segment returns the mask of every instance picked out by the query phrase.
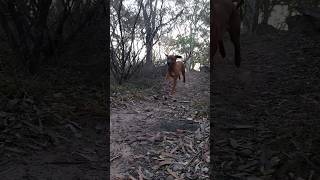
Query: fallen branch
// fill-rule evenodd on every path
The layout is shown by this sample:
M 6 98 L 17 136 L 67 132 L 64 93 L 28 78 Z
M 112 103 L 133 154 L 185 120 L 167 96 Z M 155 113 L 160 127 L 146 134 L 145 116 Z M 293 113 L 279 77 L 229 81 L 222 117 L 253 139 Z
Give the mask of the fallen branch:
M 122 156 L 119 154 L 118 155 L 110 159 L 110 162 L 114 161 L 114 160 L 119 158 L 120 157 Z
M 191 166 L 191 164 L 202 152 L 202 150 L 200 150 L 197 154 L 193 156 L 191 160 L 185 165 L 184 169 L 186 169 L 190 164 Z

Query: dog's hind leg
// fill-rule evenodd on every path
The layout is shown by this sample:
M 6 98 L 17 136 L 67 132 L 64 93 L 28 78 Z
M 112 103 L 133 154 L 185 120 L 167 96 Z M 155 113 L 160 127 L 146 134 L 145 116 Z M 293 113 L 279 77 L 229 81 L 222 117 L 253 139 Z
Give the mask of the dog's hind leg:
M 233 42 L 234 46 L 234 57 L 235 55 L 234 59 L 236 67 L 240 67 L 241 62 L 240 47 L 240 43 L 239 36 L 233 32 L 230 32 L 231 41 Z
M 223 58 L 225 58 L 226 54 L 223 42 L 222 40 L 217 41 L 219 42 L 219 50 L 222 57 Z
M 213 27 L 215 28 L 211 28 L 210 31 L 213 35 L 212 34 L 212 39 L 210 36 L 210 51 L 211 61 L 213 61 L 209 63 L 212 64 L 209 66 L 213 67 L 214 61 L 214 57 L 216 53 L 218 50 L 219 42 L 218 40 L 220 36 L 219 30 L 220 31 L 218 24 L 216 21 L 215 16 L 213 19 Z
M 229 33 L 230 35 L 232 43 L 233 41 L 234 49 L 235 63 L 236 67 L 240 67 L 241 62 L 240 45 L 240 19 L 239 12 L 233 12 L 231 19 L 233 20 L 231 22 L 230 25 Z
M 167 73 L 166 72 L 165 80 L 168 80 L 169 78 L 169 74 Z
M 185 84 L 185 69 L 183 67 L 182 71 L 183 81 Z

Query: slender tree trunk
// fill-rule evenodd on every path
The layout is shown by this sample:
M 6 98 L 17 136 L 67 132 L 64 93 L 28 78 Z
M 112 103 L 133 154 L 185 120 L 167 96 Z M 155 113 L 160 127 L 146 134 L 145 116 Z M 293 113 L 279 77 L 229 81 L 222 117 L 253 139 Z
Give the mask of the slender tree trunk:
M 195 62 L 193 61 L 191 65 L 191 70 L 193 70 L 195 66 Z
M 154 67 L 154 64 L 152 60 L 152 56 L 153 56 L 152 52 L 154 40 L 155 37 L 162 27 L 165 26 L 170 22 L 176 19 L 181 15 L 183 10 L 182 10 L 173 18 L 166 22 L 163 22 L 163 12 L 160 12 L 160 14 L 157 14 L 157 11 L 162 11 L 164 2 L 165 1 L 161 0 L 161 6 L 159 10 L 158 4 L 158 0 L 148 0 L 145 2 L 147 3 L 142 5 L 143 15 L 144 26 L 146 31 L 146 63 L 145 65 L 148 71 Z M 156 21 L 160 23 L 157 25 Z
M 260 1 L 258 0 L 249 0 L 245 1 L 245 10 L 244 21 L 245 30 L 249 33 L 254 33 L 258 24 L 259 20 L 259 13 Z
M 146 40 L 146 66 L 151 67 L 152 67 L 153 64 L 152 59 L 152 54 L 153 42 L 153 38 L 150 37 L 150 35 L 147 35 Z
M 271 12 L 273 8 L 272 6 L 271 8 L 271 5 L 270 0 L 264 0 L 263 5 L 263 9 L 262 7 L 263 11 L 263 15 L 261 24 L 268 24 L 268 21 L 271 14 Z
M 33 44 L 34 44 L 33 48 L 31 51 L 31 55 L 29 67 L 29 72 L 32 74 L 36 73 L 38 70 L 41 62 L 45 57 L 44 58 L 46 50 L 49 46 L 49 42 L 45 41 L 45 40 L 47 36 L 47 18 L 49 13 L 49 9 L 51 5 L 52 1 L 53 0 L 43 0 L 39 2 L 39 16 L 36 22 L 35 26 L 32 30 L 34 31 L 31 33 L 34 38 Z

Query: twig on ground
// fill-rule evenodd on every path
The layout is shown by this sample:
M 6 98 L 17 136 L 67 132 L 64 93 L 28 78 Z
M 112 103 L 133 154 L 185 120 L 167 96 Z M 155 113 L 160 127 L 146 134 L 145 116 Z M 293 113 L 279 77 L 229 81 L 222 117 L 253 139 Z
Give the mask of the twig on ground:
M 120 157 L 122 156 L 119 154 L 118 155 L 110 159 L 110 163 L 111 162 Z
M 193 156 L 191 160 L 185 165 L 184 169 L 185 169 L 198 157 L 202 152 L 202 150 L 200 150 L 197 154 Z
M 191 103 L 191 101 L 179 101 L 179 103 Z

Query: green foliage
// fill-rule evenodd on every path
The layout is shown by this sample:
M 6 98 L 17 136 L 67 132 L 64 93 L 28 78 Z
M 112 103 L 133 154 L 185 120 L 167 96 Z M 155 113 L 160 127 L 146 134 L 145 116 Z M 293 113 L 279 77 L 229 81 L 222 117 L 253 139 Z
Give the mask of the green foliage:
M 176 42 L 175 40 L 175 45 L 177 49 L 177 51 L 184 54 L 186 53 L 192 48 L 199 44 L 196 39 L 192 36 L 187 36 L 179 35 L 177 38 Z
M 208 49 L 209 41 L 205 41 L 201 42 L 199 39 L 194 36 L 184 36 L 180 35 L 177 38 L 176 42 L 175 40 L 175 49 L 181 54 L 185 55 L 185 57 L 189 56 L 190 55 L 192 59 L 192 62 L 188 62 L 189 64 L 189 66 L 194 65 L 195 65 L 195 63 L 207 64 L 208 62 L 208 53 L 209 47 Z
M 208 50 L 210 35 L 210 11 L 209 6 L 210 1 L 206 0 L 196 0 L 186 1 L 180 0 L 179 2 L 182 6 L 182 2 L 184 2 L 183 6 L 184 10 L 183 16 L 180 21 L 176 24 L 176 28 L 179 33 L 176 37 L 166 37 L 162 38 L 161 42 L 165 45 L 166 51 L 175 51 L 182 55 L 187 61 L 187 66 L 190 70 L 196 63 L 207 63 L 208 59 Z

